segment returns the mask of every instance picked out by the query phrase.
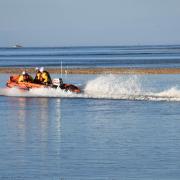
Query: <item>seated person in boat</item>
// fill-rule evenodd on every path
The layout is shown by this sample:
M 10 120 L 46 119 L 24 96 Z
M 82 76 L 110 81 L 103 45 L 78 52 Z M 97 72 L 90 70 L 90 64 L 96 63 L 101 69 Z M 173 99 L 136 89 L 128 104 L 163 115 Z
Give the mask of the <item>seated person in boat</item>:
M 33 81 L 33 79 L 27 72 L 23 71 L 21 75 L 19 77 L 18 82 L 28 82 L 32 83 Z
M 34 83 L 41 84 L 41 74 L 43 73 L 41 73 L 39 68 L 37 67 L 35 68 L 36 74 L 34 79 Z
M 45 71 L 43 67 L 41 67 L 40 70 L 41 74 L 40 81 L 42 84 L 48 85 L 52 85 L 52 82 L 49 72 Z

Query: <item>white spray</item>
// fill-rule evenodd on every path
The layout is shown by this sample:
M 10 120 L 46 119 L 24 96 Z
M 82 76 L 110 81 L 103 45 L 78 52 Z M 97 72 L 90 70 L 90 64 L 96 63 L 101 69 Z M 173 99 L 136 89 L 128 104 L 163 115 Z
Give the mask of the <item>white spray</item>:
M 137 100 L 141 100 L 162 101 L 160 100 L 167 101 L 180 101 L 180 90 L 176 87 L 171 87 L 171 88 L 166 90 L 166 89 L 160 92 L 145 91 L 142 87 L 144 87 L 144 84 L 142 82 L 141 76 L 129 75 L 130 76 L 124 75 L 101 75 L 87 82 L 84 86 L 82 85 L 81 84 L 82 89 L 82 93 L 78 94 L 70 92 L 66 92 L 60 89 L 33 89 L 29 91 L 24 91 L 24 92 L 17 89 L 4 89 L 0 88 L 0 95 L 8 96 L 39 97 L 51 97 L 74 98 L 96 98 L 103 99 L 101 98 L 110 99 L 118 99 Z

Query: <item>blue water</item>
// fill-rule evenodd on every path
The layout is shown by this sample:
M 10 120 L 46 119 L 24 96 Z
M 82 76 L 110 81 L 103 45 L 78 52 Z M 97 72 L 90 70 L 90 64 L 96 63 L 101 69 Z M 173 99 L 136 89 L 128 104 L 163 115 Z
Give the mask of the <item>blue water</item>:
M 173 45 L 169 46 L 123 46 L 87 47 L 54 47 L 48 48 L 0 48 L 0 66 L 7 67 L 24 67 L 45 66 L 54 67 L 61 66 L 61 61 L 65 68 L 80 67 L 86 68 L 89 67 L 156 67 L 180 67 L 180 45 Z
M 110 100 L 68 99 L 44 98 L 11 98 L 3 97 L 0 102 L 1 110 L 1 123 L 0 141 L 1 145 L 0 156 L 1 159 L 0 170 L 1 177 L 19 177 L 35 179 L 58 179 L 62 178 L 73 179 L 173 179 L 179 179 L 180 175 L 179 169 L 180 163 L 179 155 L 180 143 L 179 103 L 160 102 L 120 101 Z
M 180 75 L 81 75 L 63 75 L 64 82 L 76 84 L 81 87 L 83 93 L 79 94 L 68 93 L 61 91 L 43 89 L 38 91 L 22 92 L 15 89 L 10 90 L 4 89 L 6 81 L 9 77 L 9 74 L 0 74 L 0 142 L 1 146 L 0 151 L 0 179 L 74 179 L 79 180 L 90 179 L 114 180 L 125 179 L 162 180 L 166 179 L 171 180 L 180 180 L 180 157 L 179 153 L 180 145 Z M 55 74 L 51 77 L 58 77 L 61 75 Z M 31 48 L 32 54 L 41 49 L 33 51 Z M 19 49 L 13 51 L 25 51 Z

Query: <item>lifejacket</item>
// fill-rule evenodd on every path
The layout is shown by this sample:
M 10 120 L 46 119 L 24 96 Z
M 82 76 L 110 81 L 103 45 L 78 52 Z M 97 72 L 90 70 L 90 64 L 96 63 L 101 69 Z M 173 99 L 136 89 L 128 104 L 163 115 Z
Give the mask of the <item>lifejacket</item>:
M 41 72 L 37 72 L 35 77 L 34 80 L 35 83 L 41 83 L 41 75 L 42 73 Z
M 23 75 L 20 75 L 18 79 L 18 82 L 23 82 L 24 80 L 24 79 Z
M 33 82 L 33 79 L 28 73 L 27 78 L 26 80 L 24 77 L 24 75 L 20 75 L 18 81 L 19 82 Z
M 47 71 L 43 71 L 41 75 L 41 82 L 43 83 L 52 84 L 52 81 L 50 75 Z

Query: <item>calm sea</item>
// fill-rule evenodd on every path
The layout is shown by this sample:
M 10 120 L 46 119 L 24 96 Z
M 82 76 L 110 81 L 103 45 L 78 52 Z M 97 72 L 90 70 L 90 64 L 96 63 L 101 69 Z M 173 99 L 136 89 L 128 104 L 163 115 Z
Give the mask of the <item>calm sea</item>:
M 64 92 L 60 90 L 49 90 L 45 89 L 33 90 L 26 92 L 21 92 L 15 89 L 8 90 L 4 88 L 9 75 L 7 74 L 0 74 L 0 156 L 0 179 L 39 179 L 68 180 L 70 179 L 81 180 L 87 179 L 92 180 L 119 180 L 123 179 L 132 180 L 180 180 L 180 156 L 179 152 L 180 146 L 180 75 L 67 75 L 63 75 L 64 82 L 71 83 L 81 86 L 82 94 L 76 94 Z M 149 47 L 145 47 L 109 47 L 67 48 L 31 48 L 13 49 L 1 48 L 0 53 L 0 59 L 1 66 L 60 66 L 62 60 L 64 65 L 71 67 L 93 67 L 98 66 L 105 67 L 110 66 L 153 67 L 179 67 L 179 46 L 167 46 Z M 58 77 L 61 75 L 53 74 L 52 77 Z
M 116 46 L 94 47 L 68 47 L 34 48 L 0 48 L 0 66 L 7 67 L 22 67 L 45 66 L 54 67 L 61 66 L 62 61 L 63 66 L 67 68 L 76 67 L 180 67 L 180 45 L 172 45 L 170 46 Z

